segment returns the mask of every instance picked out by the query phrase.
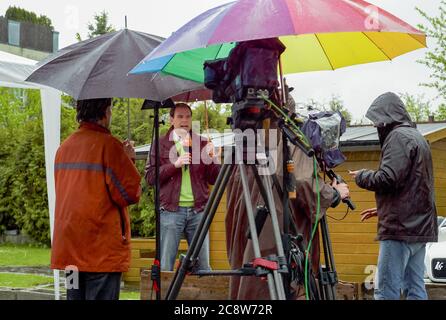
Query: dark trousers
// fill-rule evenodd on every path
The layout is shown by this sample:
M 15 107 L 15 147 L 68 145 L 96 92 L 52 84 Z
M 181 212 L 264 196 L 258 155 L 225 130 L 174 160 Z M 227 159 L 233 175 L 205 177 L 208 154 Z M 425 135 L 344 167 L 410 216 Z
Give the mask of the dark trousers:
M 121 277 L 121 273 L 103 273 L 81 272 L 66 272 L 67 282 L 67 300 L 119 300 Z M 77 276 L 79 281 L 75 281 Z

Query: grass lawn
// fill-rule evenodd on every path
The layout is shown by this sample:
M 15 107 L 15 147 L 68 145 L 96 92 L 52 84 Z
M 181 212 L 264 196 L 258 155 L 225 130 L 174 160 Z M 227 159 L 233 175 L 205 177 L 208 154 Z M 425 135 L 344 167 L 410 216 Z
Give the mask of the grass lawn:
M 121 290 L 120 295 L 120 300 L 140 300 L 140 292 L 138 291 L 125 291 Z
M 41 248 L 25 245 L 1 244 L 0 247 L 0 266 L 4 267 L 9 266 L 13 267 L 18 266 L 49 266 L 50 262 L 50 248 Z M 53 283 L 53 277 L 30 274 L 25 274 L 3 273 L 0 272 L 0 287 L 23 288 L 31 288 L 40 285 Z M 140 295 L 139 291 L 122 290 L 120 294 L 120 300 L 140 300 Z M 62 287 L 61 285 L 61 290 L 66 290 Z
M 49 266 L 50 262 L 50 248 L 41 248 L 33 247 L 26 245 L 22 245 L 2 244 L 0 247 L 0 266 Z
M 31 288 L 37 286 L 37 285 L 48 284 L 53 282 L 53 278 L 45 276 L 38 275 L 24 274 L 0 273 L 0 287 L 24 288 Z

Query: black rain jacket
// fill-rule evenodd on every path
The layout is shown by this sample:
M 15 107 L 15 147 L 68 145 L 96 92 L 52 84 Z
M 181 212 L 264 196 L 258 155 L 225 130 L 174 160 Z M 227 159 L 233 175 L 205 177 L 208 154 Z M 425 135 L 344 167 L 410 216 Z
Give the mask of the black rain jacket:
M 377 98 L 372 104 L 366 115 L 377 127 L 382 150 L 380 163 L 378 171 L 364 170 L 356 176 L 356 182 L 359 187 L 375 192 L 378 215 L 378 233 L 377 240 L 397 240 L 411 242 L 436 242 L 438 237 L 437 216 L 435 202 L 433 166 L 431 153 L 429 144 L 416 128 L 400 98 L 393 93 L 386 93 Z

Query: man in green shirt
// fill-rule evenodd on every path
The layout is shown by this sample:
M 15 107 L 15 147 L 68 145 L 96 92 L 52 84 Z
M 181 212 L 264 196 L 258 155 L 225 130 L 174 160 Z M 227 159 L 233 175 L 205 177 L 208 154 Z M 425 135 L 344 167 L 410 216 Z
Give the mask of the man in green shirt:
M 190 245 L 197 227 L 203 216 L 203 212 L 209 196 L 209 185 L 214 184 L 220 169 L 219 159 L 209 154 L 210 144 L 205 138 L 192 132 L 192 109 L 186 104 L 180 103 L 171 109 L 170 116 L 171 127 L 165 136 L 160 138 L 160 194 L 161 212 L 160 216 L 161 232 L 161 270 L 172 272 L 181 238 L 184 235 Z M 201 270 L 209 270 L 209 235 L 207 235 L 200 252 L 197 268 Z M 145 177 L 147 182 L 152 186 L 155 182 L 154 150 L 148 160 Z

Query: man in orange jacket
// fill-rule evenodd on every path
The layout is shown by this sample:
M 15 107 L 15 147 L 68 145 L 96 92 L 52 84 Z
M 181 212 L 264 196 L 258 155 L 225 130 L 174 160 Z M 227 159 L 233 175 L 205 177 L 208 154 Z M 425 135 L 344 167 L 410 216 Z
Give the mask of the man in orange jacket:
M 121 273 L 127 271 L 130 263 L 130 222 L 127 206 L 138 202 L 141 194 L 140 182 L 141 178 L 134 164 L 135 152 L 128 140 L 122 143 L 110 134 L 112 99 L 78 100 L 77 107 L 77 120 L 80 124 L 79 129 L 66 139 L 57 151 L 55 162 L 56 206 L 51 261 L 51 269 L 65 270 L 67 277 L 67 299 L 74 300 L 119 299 Z

